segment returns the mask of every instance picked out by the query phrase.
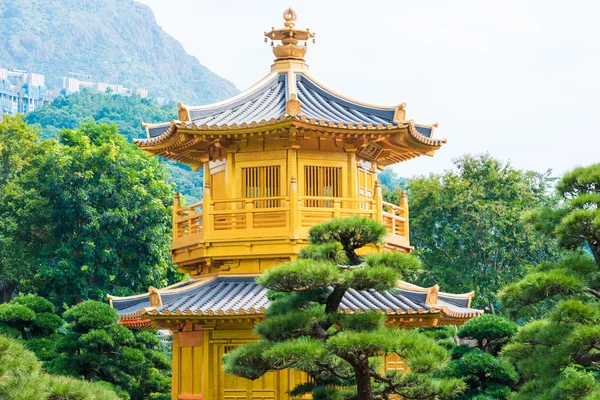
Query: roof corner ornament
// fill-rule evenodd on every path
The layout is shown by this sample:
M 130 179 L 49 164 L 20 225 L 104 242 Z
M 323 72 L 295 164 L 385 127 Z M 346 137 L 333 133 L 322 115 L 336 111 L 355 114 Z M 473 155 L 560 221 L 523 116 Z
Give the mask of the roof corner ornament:
M 406 103 L 401 103 L 395 110 L 394 116 L 393 119 L 394 122 L 405 122 L 406 120 Z
M 178 120 L 182 122 L 186 122 L 190 121 L 189 111 L 188 110 L 186 106 L 181 103 L 178 103 Z
M 160 293 L 158 289 L 151 286 L 148 288 L 149 294 L 149 298 L 150 306 L 153 307 L 159 307 L 163 305 L 162 303 L 162 299 Z
M 285 108 L 285 113 L 292 117 L 295 117 L 299 115 L 301 111 L 301 104 L 299 100 L 297 100 L 297 97 L 295 93 L 292 93 L 289 100 L 287 100 Z
M 438 303 L 439 289 L 439 285 L 435 284 L 433 287 L 429 288 L 428 294 L 427 294 L 425 303 L 429 305 L 435 305 Z
M 296 14 L 290 7 L 282 14 L 285 21 L 284 28 L 276 29 L 274 27 L 268 32 L 264 32 L 264 40 L 266 44 L 270 39 L 273 52 L 276 57 L 276 61 L 281 60 L 299 60 L 304 61 L 304 57 L 307 51 L 307 42 L 311 39 L 315 44 L 315 33 L 310 31 L 308 28 L 304 30 L 300 29 L 295 29 Z M 274 41 L 281 41 L 281 44 L 274 46 Z

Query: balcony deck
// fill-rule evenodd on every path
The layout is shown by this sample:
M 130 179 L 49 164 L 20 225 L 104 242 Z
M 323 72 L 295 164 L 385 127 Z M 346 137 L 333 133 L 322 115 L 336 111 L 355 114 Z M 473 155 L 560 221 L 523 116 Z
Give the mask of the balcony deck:
M 313 226 L 331 219 L 357 215 L 378 221 L 386 226 L 388 233 L 384 240 L 384 248 L 389 250 L 410 251 L 408 227 L 408 208 L 405 194 L 402 199 L 401 206 L 382 201 L 380 191 L 376 191 L 372 199 L 306 196 L 297 196 L 297 191 L 291 191 L 289 196 L 231 199 L 221 200 L 210 199 L 210 190 L 207 190 L 204 201 L 182 208 L 177 197 L 173 211 L 173 244 L 172 248 L 173 260 L 182 269 L 191 269 L 187 265 L 202 262 L 204 257 L 212 257 L 209 253 L 211 246 L 215 257 L 222 259 L 232 259 L 251 256 L 247 248 L 254 247 L 253 255 L 258 255 L 260 245 L 269 246 L 269 252 L 273 252 L 276 256 L 293 256 L 307 241 L 309 229 Z M 294 243 L 293 250 L 273 251 L 283 243 Z M 217 252 L 218 245 L 224 250 Z

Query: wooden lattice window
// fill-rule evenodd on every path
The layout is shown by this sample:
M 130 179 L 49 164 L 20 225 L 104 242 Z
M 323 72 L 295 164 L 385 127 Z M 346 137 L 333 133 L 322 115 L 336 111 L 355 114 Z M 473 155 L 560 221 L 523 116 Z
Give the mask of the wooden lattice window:
M 243 195 L 245 199 L 258 198 L 264 198 L 253 202 L 255 208 L 268 208 L 279 207 L 280 199 L 263 199 L 270 197 L 280 197 L 280 166 L 267 166 L 265 167 L 260 167 L 242 168 L 243 185 L 242 190 Z
M 342 167 L 309 166 L 304 166 L 304 192 L 306 196 L 325 197 L 341 197 Z M 333 201 L 328 199 L 307 199 L 306 206 L 313 207 L 333 207 Z
M 372 172 L 365 170 L 361 168 L 358 168 L 358 198 L 363 199 L 369 199 L 373 198 L 374 175 Z

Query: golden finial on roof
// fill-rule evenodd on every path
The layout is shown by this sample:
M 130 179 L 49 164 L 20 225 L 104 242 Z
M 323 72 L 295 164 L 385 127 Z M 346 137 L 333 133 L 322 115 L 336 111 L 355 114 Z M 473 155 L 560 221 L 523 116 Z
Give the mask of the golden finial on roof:
M 276 29 L 273 27 L 271 31 L 264 33 L 265 39 L 265 43 L 271 40 L 271 44 L 277 60 L 284 60 L 293 59 L 302 60 L 307 51 L 307 40 L 312 39 L 315 43 L 315 33 L 311 32 L 308 28 L 304 30 L 300 29 L 295 29 L 296 13 L 289 7 L 283 14 L 285 28 Z M 274 41 L 281 41 L 281 43 L 274 47 Z

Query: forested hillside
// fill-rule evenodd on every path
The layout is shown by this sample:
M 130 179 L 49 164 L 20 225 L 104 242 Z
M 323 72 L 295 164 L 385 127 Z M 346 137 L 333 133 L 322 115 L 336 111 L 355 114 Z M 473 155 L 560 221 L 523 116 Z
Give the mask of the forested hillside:
M 72 95 L 59 97 L 50 104 L 26 116 L 26 121 L 31 124 L 39 124 L 43 130 L 42 139 L 56 138 L 60 130 L 65 128 L 74 129 L 84 122 L 94 121 L 100 123 L 114 124 L 118 127 L 119 133 L 125 136 L 130 143 L 134 138 L 144 137 L 145 133 L 141 122 L 149 123 L 169 121 L 176 116 L 176 106 L 172 103 L 160 107 L 153 99 L 143 99 L 138 96 L 127 97 L 108 93 L 97 93 L 83 90 Z M 170 182 L 176 183 L 176 190 L 184 195 L 188 204 L 201 200 L 203 188 L 203 177 L 201 173 L 192 171 L 187 167 L 170 161 L 160 160 L 167 164 L 170 174 Z
M 2 0 L 0 4 L 0 66 L 6 68 L 25 69 L 46 75 L 46 83 L 51 87 L 57 87 L 60 79 L 71 71 L 92 76 L 94 80 L 121 84 L 128 87 L 141 87 L 149 90 L 152 97 L 192 104 L 204 104 L 227 98 L 238 92 L 234 85 L 206 68 L 193 56 L 186 53 L 181 44 L 159 27 L 150 8 L 132 0 Z

